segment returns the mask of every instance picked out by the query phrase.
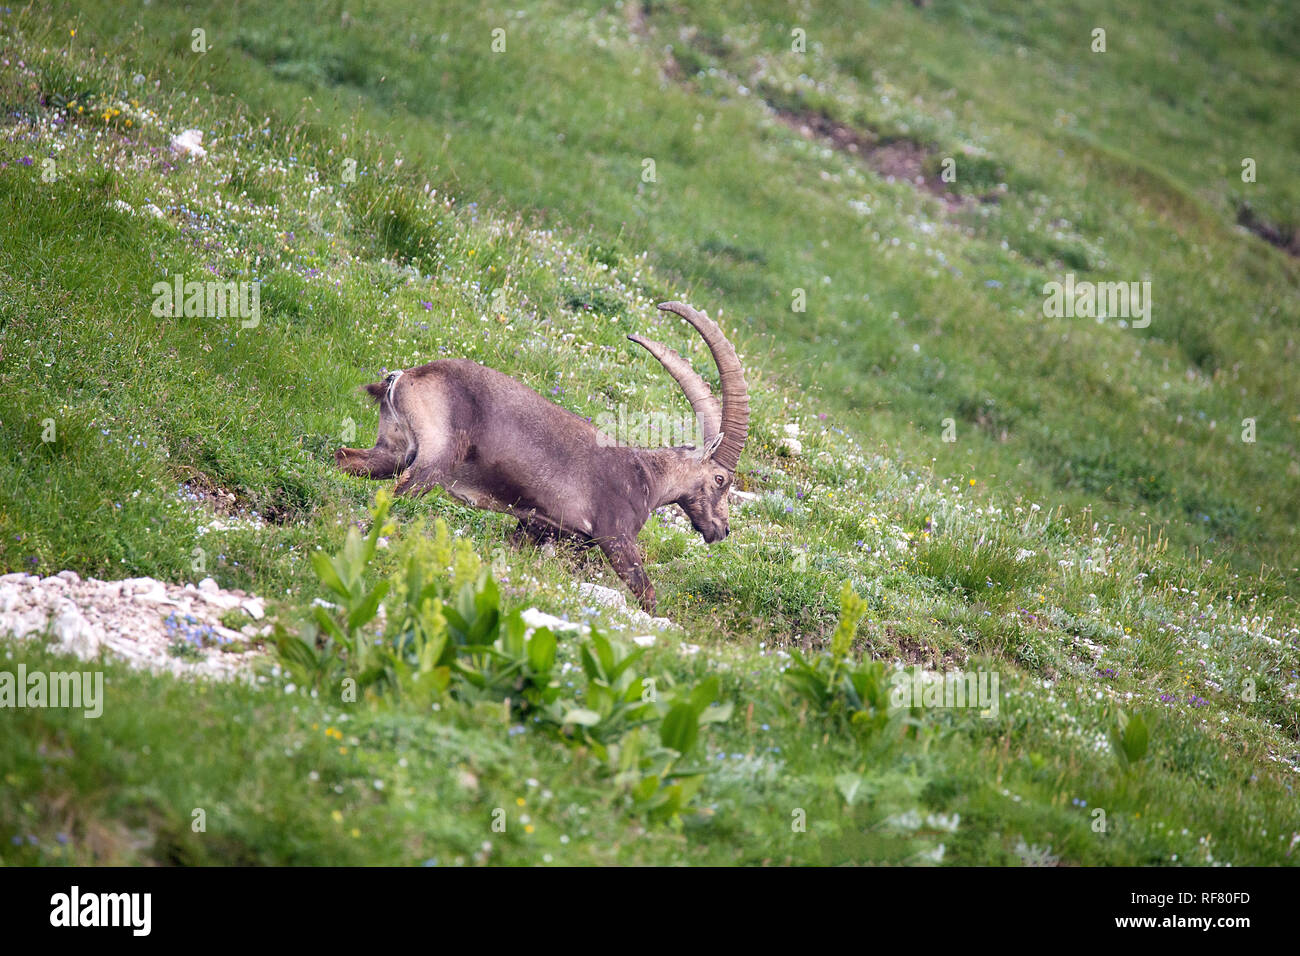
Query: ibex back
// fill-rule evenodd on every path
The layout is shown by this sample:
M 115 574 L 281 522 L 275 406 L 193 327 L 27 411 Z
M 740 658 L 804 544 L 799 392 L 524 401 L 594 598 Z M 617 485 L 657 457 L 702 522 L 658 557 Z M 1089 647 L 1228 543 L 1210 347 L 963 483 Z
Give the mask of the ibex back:
M 389 374 L 383 382 L 362 386 L 381 405 L 378 436 L 373 449 L 340 448 L 335 463 L 346 473 L 380 479 L 398 477 L 395 493 L 419 495 L 439 486 L 470 506 L 512 514 L 520 520 L 512 540 L 516 543 L 564 536 L 599 547 L 647 612 L 655 612 L 655 591 L 644 570 L 636 536 L 655 508 L 677 503 L 707 543 L 722 540 L 729 532 L 728 495 L 748 429 L 747 385 L 736 353 L 714 321 L 681 302 L 666 302 L 658 307 L 683 317 L 702 335 L 719 369 L 722 403 L 683 357 L 659 343 L 637 336 L 628 337 L 648 350 L 679 383 L 698 417 L 704 441 L 702 447 L 636 448 L 615 445 L 582 418 L 554 404 L 509 376 L 466 359 L 448 359 Z

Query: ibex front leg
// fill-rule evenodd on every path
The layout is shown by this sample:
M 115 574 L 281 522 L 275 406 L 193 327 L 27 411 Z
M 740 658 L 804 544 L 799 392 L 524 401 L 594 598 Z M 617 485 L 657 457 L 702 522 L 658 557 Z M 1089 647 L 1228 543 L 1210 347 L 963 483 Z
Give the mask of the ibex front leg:
M 338 468 L 348 474 L 377 479 L 384 479 L 396 476 L 406 464 L 411 448 L 387 394 L 391 379 L 387 379 L 383 382 L 364 386 L 363 390 L 381 402 L 378 433 L 374 448 L 366 449 L 342 447 L 335 452 L 335 463 Z
M 376 479 L 384 479 L 394 477 L 401 469 L 404 462 L 404 449 L 389 448 L 378 445 L 372 449 L 340 448 L 335 452 L 335 463 L 339 469 L 349 474 Z
M 427 493 L 435 487 L 440 486 L 455 494 L 451 476 L 458 460 L 457 445 L 450 439 L 445 421 L 430 418 L 413 426 L 415 453 L 408 467 L 400 476 L 395 488 L 395 494 L 417 497 Z
M 652 616 L 656 609 L 656 592 L 643 568 L 643 560 L 639 549 L 634 539 L 625 535 L 599 539 L 597 543 L 608 559 L 614 570 L 637 598 L 643 609 Z

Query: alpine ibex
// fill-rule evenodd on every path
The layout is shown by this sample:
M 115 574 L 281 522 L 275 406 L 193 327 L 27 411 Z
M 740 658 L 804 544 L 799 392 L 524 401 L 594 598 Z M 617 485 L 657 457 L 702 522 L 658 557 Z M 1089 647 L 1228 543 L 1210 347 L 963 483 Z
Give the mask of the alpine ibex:
M 381 479 L 399 476 L 395 493 L 420 495 L 439 485 L 470 506 L 512 514 L 520 520 L 511 541 L 542 541 L 562 535 L 599 548 L 648 613 L 656 610 L 655 590 L 645 572 L 636 537 L 653 509 L 677 503 L 707 543 L 719 541 L 729 533 L 728 494 L 748 431 L 748 390 L 737 354 L 715 322 L 689 306 L 673 300 L 658 307 L 683 317 L 703 336 L 720 373 L 721 404 L 683 356 L 657 342 L 633 334 L 629 338 L 649 351 L 678 383 L 693 407 L 703 435 L 703 447 L 639 448 L 618 446 L 586 421 L 505 374 L 465 359 L 445 359 L 390 374 L 381 382 L 362 386 L 380 405 L 378 437 L 372 449 L 339 448 L 335 464 L 349 474 Z

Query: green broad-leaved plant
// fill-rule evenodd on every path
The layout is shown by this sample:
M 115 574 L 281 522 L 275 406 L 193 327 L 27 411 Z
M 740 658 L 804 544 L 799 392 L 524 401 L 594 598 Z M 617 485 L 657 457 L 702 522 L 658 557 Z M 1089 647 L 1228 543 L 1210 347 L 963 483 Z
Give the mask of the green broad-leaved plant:
M 381 490 L 371 510 L 371 529 L 364 537 L 353 527 L 338 555 L 313 554 L 312 563 L 334 606 L 312 605 L 294 635 L 277 622 L 277 644 L 281 663 L 304 689 L 333 692 L 352 677 L 371 706 L 428 708 L 439 701 L 501 716 L 504 725 L 521 723 L 595 755 L 617 794 L 629 800 L 634 810 L 654 820 L 679 822 L 703 785 L 709 767 L 690 763 L 708 726 L 729 719 L 733 705 L 723 701 L 716 675 L 695 687 L 675 686 L 669 675 L 655 677 L 640 671 L 644 648 L 631 648 L 595 627 L 573 638 L 566 655 L 580 666 L 568 673 L 575 687 L 561 685 L 559 664 L 562 648 L 556 635 L 546 627 L 528 628 L 518 610 L 503 611 L 499 586 L 465 541 L 453 541 L 444 521 L 438 520 L 430 537 L 419 526 L 395 547 L 398 569 L 390 580 L 368 581 L 381 536 L 396 531 L 387 521 L 391 497 Z M 854 699 L 874 694 L 845 670 Z M 385 595 L 383 633 L 372 627 Z
M 890 706 L 890 687 L 884 662 L 868 659 L 856 660 L 851 650 L 853 640 L 866 609 L 865 601 L 855 592 L 849 582 L 845 580 L 840 595 L 840 616 L 828 650 L 809 658 L 794 649 L 790 651 L 792 662 L 783 673 L 783 684 L 794 699 L 804 702 L 812 712 L 847 729 L 865 741 L 878 735 L 897 719 Z

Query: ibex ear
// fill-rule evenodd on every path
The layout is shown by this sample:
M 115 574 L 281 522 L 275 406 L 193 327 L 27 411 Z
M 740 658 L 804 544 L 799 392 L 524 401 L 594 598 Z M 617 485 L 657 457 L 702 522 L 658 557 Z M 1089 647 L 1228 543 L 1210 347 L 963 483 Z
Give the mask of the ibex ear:
M 723 433 L 719 432 L 700 449 L 696 453 L 699 461 L 704 462 L 709 461 L 720 447 L 724 437 Z

